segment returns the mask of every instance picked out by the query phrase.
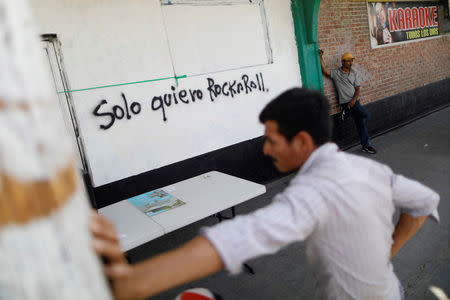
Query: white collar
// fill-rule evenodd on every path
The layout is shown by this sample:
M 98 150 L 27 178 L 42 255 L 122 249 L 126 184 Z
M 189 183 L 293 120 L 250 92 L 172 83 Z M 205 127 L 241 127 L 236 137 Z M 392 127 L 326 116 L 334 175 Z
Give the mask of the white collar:
M 313 151 L 306 161 L 299 170 L 298 173 L 301 174 L 305 173 L 314 163 L 316 161 L 321 157 L 326 156 L 328 156 L 338 151 L 338 147 L 335 143 L 329 142 L 322 145 Z

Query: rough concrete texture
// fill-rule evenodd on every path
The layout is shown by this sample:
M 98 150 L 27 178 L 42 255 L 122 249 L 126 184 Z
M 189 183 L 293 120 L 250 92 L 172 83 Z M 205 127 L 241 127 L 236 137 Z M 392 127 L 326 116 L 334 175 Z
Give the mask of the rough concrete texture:
M 379 151 L 376 155 L 362 153 L 359 146 L 346 151 L 370 157 L 378 161 L 388 164 L 396 172 L 420 181 L 436 190 L 441 196 L 439 211 L 441 220 L 440 225 L 428 219 L 421 230 L 404 247 L 393 260 L 394 268 L 405 289 L 406 299 L 437 299 L 427 290 L 431 284 L 443 288 L 446 293 L 450 295 L 450 106 L 412 123 L 373 139 L 373 143 Z M 186 289 L 194 287 L 205 287 L 220 294 L 225 300 L 264 299 L 314 299 L 314 279 L 309 271 L 305 257 L 305 245 L 300 242 L 287 247 L 276 254 L 255 259 L 248 262 L 256 274 L 244 273 L 232 277 L 225 272 L 218 273 L 204 279 L 175 288 L 152 298 L 153 299 L 174 299 L 177 294 Z M 173 248 L 194 237 L 202 226 L 209 226 L 217 223 L 217 219 L 212 216 L 134 249 L 128 253 L 131 261 L 137 262 L 161 252 Z M 273 196 L 287 186 L 292 174 L 266 185 L 268 193 L 235 207 L 238 214 L 245 214 L 270 203 Z M 399 217 L 396 213 L 394 220 Z

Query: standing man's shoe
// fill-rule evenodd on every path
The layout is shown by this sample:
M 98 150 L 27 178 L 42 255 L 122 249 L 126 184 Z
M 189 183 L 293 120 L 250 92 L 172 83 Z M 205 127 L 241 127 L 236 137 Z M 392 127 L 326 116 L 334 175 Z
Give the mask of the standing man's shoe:
M 377 153 L 376 149 L 372 146 L 363 146 L 362 149 L 362 151 L 370 154 L 375 154 Z

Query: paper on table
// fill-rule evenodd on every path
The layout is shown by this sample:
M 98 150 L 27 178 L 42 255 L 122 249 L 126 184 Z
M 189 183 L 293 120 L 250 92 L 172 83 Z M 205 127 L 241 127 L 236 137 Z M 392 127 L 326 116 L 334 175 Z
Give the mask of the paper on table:
M 161 189 L 157 189 L 128 199 L 127 200 L 141 211 L 147 215 L 147 216 L 151 216 L 177 207 L 185 204 L 186 203 L 165 191 Z

